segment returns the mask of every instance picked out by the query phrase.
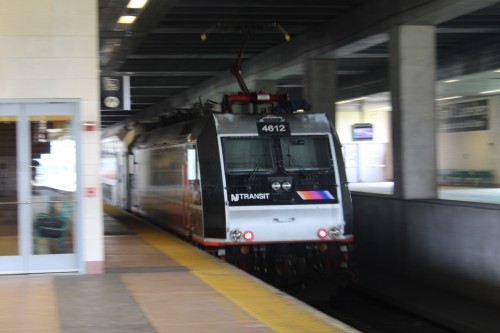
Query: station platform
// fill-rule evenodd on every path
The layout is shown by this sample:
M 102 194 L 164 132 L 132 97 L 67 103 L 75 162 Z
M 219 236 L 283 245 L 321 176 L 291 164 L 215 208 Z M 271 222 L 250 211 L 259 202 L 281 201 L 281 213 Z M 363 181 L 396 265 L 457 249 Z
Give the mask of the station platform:
M 315 332 L 359 332 L 347 325 L 330 317 L 266 284 L 246 273 L 166 233 L 144 223 L 133 216 L 105 205 L 105 235 L 106 273 L 97 275 L 65 274 L 43 274 L 0 277 L 0 324 L 0 332 L 19 333 L 129 333 L 216 332 L 220 333 Z

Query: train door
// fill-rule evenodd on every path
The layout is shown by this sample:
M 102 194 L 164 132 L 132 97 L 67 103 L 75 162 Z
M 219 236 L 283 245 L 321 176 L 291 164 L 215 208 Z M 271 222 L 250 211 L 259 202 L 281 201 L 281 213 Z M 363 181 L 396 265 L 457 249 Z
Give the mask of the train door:
M 77 144 L 75 139 L 77 110 L 77 103 L 71 102 L 43 103 L 31 103 L 2 102 L 0 108 L 0 274 L 69 271 L 77 270 L 78 265 L 75 251 L 74 230 L 76 211 L 76 150 Z

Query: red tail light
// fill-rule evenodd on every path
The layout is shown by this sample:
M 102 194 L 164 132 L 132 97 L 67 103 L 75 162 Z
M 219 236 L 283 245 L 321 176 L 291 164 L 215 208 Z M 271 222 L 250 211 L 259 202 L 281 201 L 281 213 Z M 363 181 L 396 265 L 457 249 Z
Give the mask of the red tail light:
M 243 236 L 245 240 L 249 241 L 253 239 L 254 238 L 254 234 L 250 231 L 245 231 L 244 234 L 244 236 Z
M 328 235 L 328 234 L 327 230 L 323 229 L 319 229 L 317 233 L 318 237 L 322 239 L 326 238 Z

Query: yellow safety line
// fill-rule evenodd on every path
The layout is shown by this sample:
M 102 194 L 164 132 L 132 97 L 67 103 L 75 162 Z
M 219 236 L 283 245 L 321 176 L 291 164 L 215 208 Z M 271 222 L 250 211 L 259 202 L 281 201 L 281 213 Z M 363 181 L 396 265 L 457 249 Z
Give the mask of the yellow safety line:
M 194 275 L 235 303 L 241 308 L 269 327 L 277 332 L 295 333 L 314 332 L 355 332 L 357 331 L 334 319 L 318 313 L 290 297 L 266 285 L 262 282 L 235 268 L 228 265 L 213 257 L 208 256 L 204 253 L 186 245 L 183 241 L 154 229 L 146 224 L 119 220 L 145 241 L 185 267 Z M 112 215 L 119 211 L 105 204 L 105 211 Z

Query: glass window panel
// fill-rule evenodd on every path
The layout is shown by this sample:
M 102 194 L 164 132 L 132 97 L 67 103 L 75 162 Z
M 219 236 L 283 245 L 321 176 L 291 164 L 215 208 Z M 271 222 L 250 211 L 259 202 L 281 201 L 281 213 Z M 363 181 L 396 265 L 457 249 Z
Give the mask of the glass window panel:
M 17 159 L 16 130 L 16 117 L 2 117 L 0 120 L 0 210 L 0 256 L 10 256 L 19 254 L 18 216 L 17 193 L 17 172 L 16 163 Z
M 328 136 L 322 137 L 297 137 L 281 138 L 281 147 L 284 169 L 289 172 L 304 171 L 327 171 L 332 169 L 332 159 Z
M 274 171 L 274 163 L 272 149 L 272 141 L 268 138 L 259 138 L 255 137 L 251 138 L 223 138 L 223 151 L 226 171 L 229 173 L 250 173 L 254 172 L 261 173 L 268 173 Z
M 19 248 L 18 244 L 19 240 L 18 229 L 18 204 L 9 204 L 4 202 L 0 202 L 0 256 L 11 256 L 19 254 Z
M 71 124 L 71 116 L 31 116 L 30 121 L 31 138 L 32 198 L 33 236 L 33 254 L 50 254 L 73 253 L 73 227 L 74 197 L 76 190 L 76 146 Z

